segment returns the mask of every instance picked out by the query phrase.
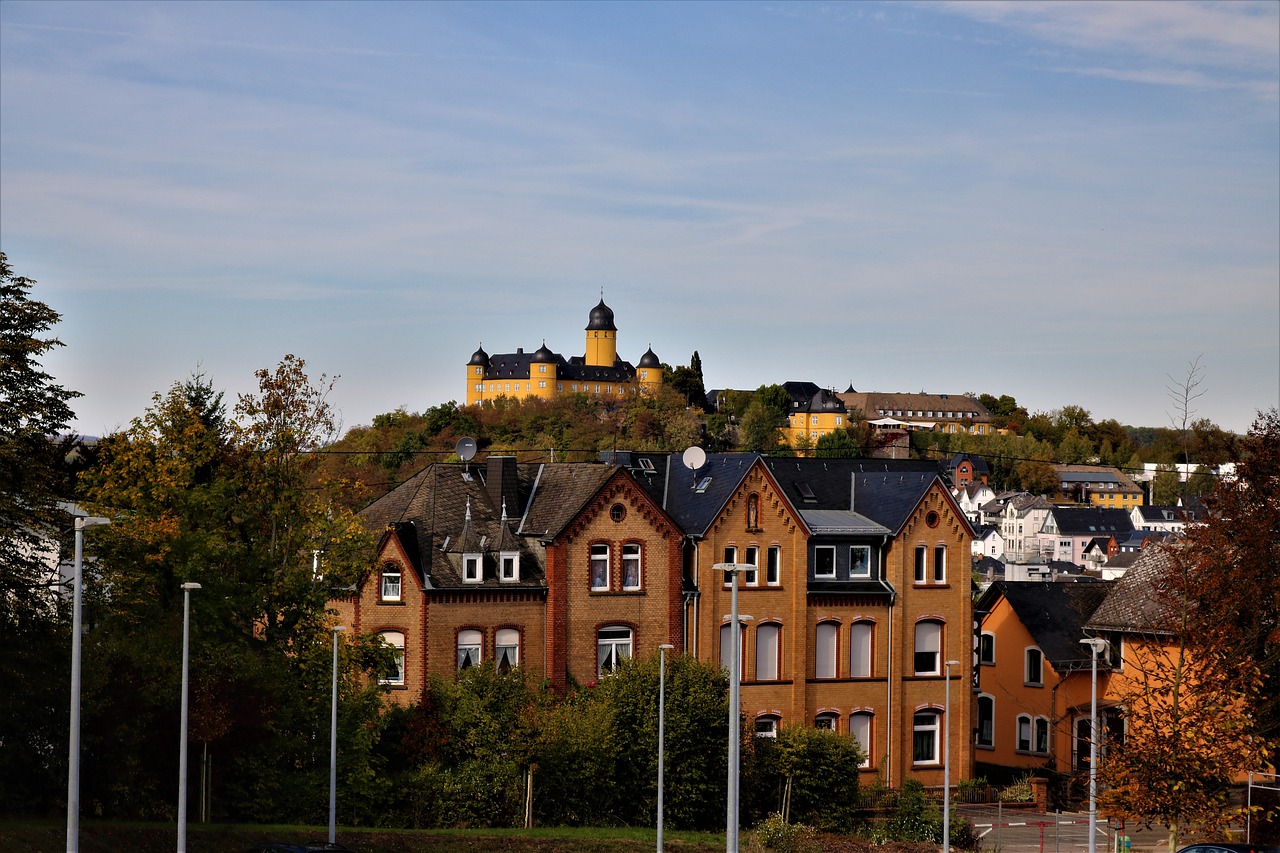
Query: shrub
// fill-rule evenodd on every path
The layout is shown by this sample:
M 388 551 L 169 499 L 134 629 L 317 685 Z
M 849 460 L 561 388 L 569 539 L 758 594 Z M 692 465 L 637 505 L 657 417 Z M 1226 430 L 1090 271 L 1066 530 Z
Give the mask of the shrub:
M 752 850 L 774 850 L 780 853 L 806 853 L 820 849 L 816 840 L 816 831 L 812 827 L 802 824 L 788 824 L 779 813 L 773 813 L 756 825 L 753 835 Z

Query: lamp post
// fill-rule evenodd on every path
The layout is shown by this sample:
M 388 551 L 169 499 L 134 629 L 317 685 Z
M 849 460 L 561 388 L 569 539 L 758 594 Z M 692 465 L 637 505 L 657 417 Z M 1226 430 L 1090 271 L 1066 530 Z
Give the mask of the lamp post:
M 331 708 L 331 732 L 330 753 L 328 842 L 331 846 L 336 844 L 336 784 L 337 750 L 338 688 L 338 634 L 346 630 L 346 626 L 335 626 L 331 629 L 333 641 L 332 687 Z
M 1106 648 L 1107 642 L 1100 638 L 1085 638 L 1078 642 L 1091 648 L 1091 699 L 1090 732 L 1089 792 L 1088 853 L 1096 853 L 1097 791 L 1097 670 L 1098 654 Z
M 70 694 L 69 758 L 68 775 L 66 853 L 78 853 L 79 803 L 80 723 L 81 665 L 82 647 L 82 602 L 84 530 L 89 527 L 110 524 L 110 519 L 95 517 L 76 517 L 74 523 L 73 629 Z
M 722 571 L 730 577 L 731 593 L 731 638 L 729 730 L 728 741 L 728 785 L 726 827 L 726 853 L 738 853 L 739 798 L 738 794 L 740 730 L 740 622 L 738 610 L 738 572 L 756 568 L 748 564 L 722 563 L 712 567 Z
M 188 704 L 189 635 L 190 597 L 191 591 L 201 589 L 200 583 L 189 582 L 182 584 L 184 599 L 182 669 L 180 717 L 179 795 L 178 804 L 177 853 L 186 853 L 187 803 L 187 740 Z
M 950 853 L 950 731 L 951 727 L 950 714 L 950 667 L 959 665 L 959 661 L 949 660 L 944 663 L 945 673 L 944 738 L 944 768 L 943 853 Z
M 658 718 L 658 741 L 657 796 L 657 844 L 656 848 L 659 853 L 663 852 L 664 798 L 664 754 L 665 732 L 665 652 L 674 648 L 673 644 L 663 644 L 659 646 L 660 658 L 660 684 Z

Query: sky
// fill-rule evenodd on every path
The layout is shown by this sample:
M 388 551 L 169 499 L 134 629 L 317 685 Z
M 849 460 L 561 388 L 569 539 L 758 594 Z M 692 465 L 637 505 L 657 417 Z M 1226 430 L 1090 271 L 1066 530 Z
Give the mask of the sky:
M 635 363 L 648 347 L 671 366 L 700 355 L 707 387 L 745 389 L 793 380 L 856 391 L 1011 394 L 1032 413 L 1072 404 L 1130 425 L 1169 426 L 1178 411 L 1170 392 L 1199 366 L 1194 415 L 1243 433 L 1258 410 L 1280 405 L 1280 4 L 1272 2 L 391 2 L 0 2 L 0 244 L 16 274 L 38 280 L 32 295 L 62 313 L 44 368 L 77 392 L 75 431 L 96 436 L 127 428 L 157 393 L 200 372 L 233 402 L 288 353 L 305 359 L 312 379 L 338 377 L 330 397 L 347 429 L 401 407 L 413 413 L 465 396 L 464 365 L 479 345 L 491 354 L 546 346 L 567 357 L 583 354 L 588 313 L 602 297 L 615 313 L 620 357 Z

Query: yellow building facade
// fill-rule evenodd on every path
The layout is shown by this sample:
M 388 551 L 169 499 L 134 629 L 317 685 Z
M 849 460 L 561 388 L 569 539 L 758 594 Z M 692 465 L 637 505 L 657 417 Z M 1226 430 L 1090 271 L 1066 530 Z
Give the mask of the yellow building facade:
M 590 313 L 585 333 L 584 355 L 567 358 L 550 350 L 545 343 L 530 354 L 519 348 L 513 353 L 487 354 L 482 345 L 471 357 L 466 366 L 466 404 L 475 406 L 503 397 L 518 399 L 551 399 L 564 394 L 583 394 L 603 398 L 620 398 L 640 392 L 654 392 L 662 386 L 664 369 L 650 347 L 635 366 L 617 356 L 617 330 L 613 311 L 601 300 Z

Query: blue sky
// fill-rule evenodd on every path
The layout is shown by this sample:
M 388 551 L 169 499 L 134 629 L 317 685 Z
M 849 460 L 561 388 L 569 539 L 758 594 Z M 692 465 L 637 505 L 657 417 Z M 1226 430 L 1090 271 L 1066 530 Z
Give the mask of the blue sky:
M 1132 425 L 1169 425 L 1171 385 L 1197 357 L 1205 375 L 1196 414 L 1242 432 L 1257 409 L 1280 405 L 1280 5 L 1272 2 L 650 3 L 91 3 L 0 1 L 0 244 L 17 272 L 39 281 L 34 294 L 64 314 L 56 333 L 67 344 L 44 362 L 63 384 L 78 390 L 76 429 L 94 435 L 125 427 L 158 392 L 200 370 L 232 398 L 253 387 L 253 372 L 293 353 L 338 381 L 331 398 L 349 428 L 401 406 L 415 412 L 464 395 L 463 365 L 480 343 L 491 353 L 546 345 L 566 356 L 581 355 L 588 313 L 602 294 L 617 316 L 620 355 L 634 363 L 648 346 L 673 366 L 700 352 L 708 388 L 743 388 L 798 379 L 841 390 L 1009 393 L 1034 412 L 1072 403 Z

